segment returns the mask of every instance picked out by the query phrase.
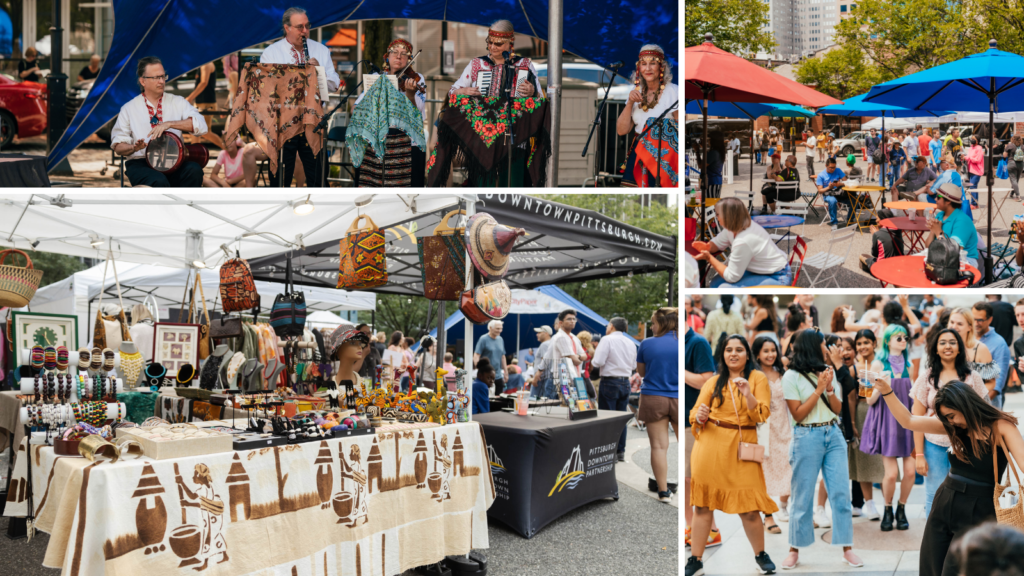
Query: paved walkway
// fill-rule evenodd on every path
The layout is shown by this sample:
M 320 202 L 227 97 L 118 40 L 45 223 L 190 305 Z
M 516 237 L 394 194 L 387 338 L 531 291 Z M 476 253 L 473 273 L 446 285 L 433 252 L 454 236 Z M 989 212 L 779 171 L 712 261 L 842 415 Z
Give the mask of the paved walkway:
M 776 573 L 811 574 L 826 576 L 840 574 L 856 574 L 860 576 L 917 576 L 921 533 L 926 520 L 923 510 L 924 498 L 924 485 L 918 485 L 913 488 L 905 509 L 912 529 L 906 532 L 896 531 L 882 533 L 878 528 L 879 524 L 863 518 L 854 518 L 854 550 L 864 562 L 864 568 L 853 568 L 841 562 L 841 548 L 834 548 L 827 544 L 831 529 L 815 529 L 817 544 L 800 552 L 800 563 L 795 569 L 783 572 L 780 568 Z M 723 538 L 723 546 L 707 549 L 704 558 L 705 571 L 708 576 L 741 574 L 748 575 L 757 573 L 753 550 L 747 540 L 738 516 L 716 512 L 715 516 Z M 765 549 L 778 567 L 788 554 L 788 522 L 781 522 L 782 535 L 765 534 Z M 1006 395 L 1006 410 L 1018 414 L 1024 413 L 1024 393 Z M 880 490 L 875 489 L 873 496 L 879 511 L 883 510 L 884 501 Z M 690 557 L 688 548 L 683 563 Z
M 865 228 L 864 233 L 856 234 L 849 250 L 849 257 L 844 261 L 838 277 L 839 285 L 844 288 L 880 288 L 880 282 L 860 269 L 859 260 L 861 254 L 870 254 L 870 236 Z M 792 229 L 792 233 L 801 235 L 808 244 L 807 259 L 811 258 L 815 253 L 827 251 L 829 247 L 830 226 L 821 222 L 827 219 L 824 202 L 819 199 L 818 216 L 809 210 L 806 224 Z M 1024 212 L 1020 203 L 1006 200 L 1001 212 L 1005 225 L 995 212 L 993 218 L 993 243 L 1005 243 L 1008 236 L 1008 226 L 1014 215 Z M 751 191 L 750 177 L 751 170 L 749 157 L 741 157 L 738 174 L 733 180 L 733 184 L 724 184 L 722 190 L 722 197 L 732 197 L 736 191 Z M 815 190 L 814 185 L 808 179 L 803 148 L 798 148 L 796 155 L 798 159 L 797 168 L 801 176 L 800 189 L 805 192 Z M 753 190 L 757 193 L 754 202 L 755 209 L 762 208 L 762 199 L 759 193 L 767 166 L 759 166 L 754 164 Z M 810 280 L 819 270 L 808 266 L 797 281 L 800 287 L 810 287 Z M 987 184 L 984 176 L 979 185 L 982 204 L 987 204 L 985 189 Z M 987 227 L 983 216 L 977 222 L 978 230 L 984 240 Z M 993 188 L 1010 188 L 1009 180 L 995 179 Z M 858 156 L 856 165 L 866 174 L 868 163 Z M 1010 192 L 994 192 L 997 205 Z M 834 248 L 831 254 L 845 255 L 846 245 Z M 816 174 L 826 168 L 823 162 L 815 162 Z M 839 165 L 845 170 L 845 159 Z M 879 193 L 872 193 L 872 197 L 877 199 Z M 835 288 L 835 283 L 827 287 Z

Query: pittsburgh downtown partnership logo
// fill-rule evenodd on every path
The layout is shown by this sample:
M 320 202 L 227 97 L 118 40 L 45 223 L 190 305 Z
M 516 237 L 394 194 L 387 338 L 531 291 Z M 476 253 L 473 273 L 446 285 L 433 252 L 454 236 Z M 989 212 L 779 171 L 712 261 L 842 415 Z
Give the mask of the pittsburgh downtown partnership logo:
M 492 446 L 488 444 L 488 458 L 492 473 L 492 475 L 497 475 L 506 471 L 501 460 Z
M 585 476 L 584 464 L 582 459 L 579 445 L 577 445 L 567 461 L 558 475 L 555 483 L 548 495 L 549 498 L 556 492 L 560 492 L 565 488 L 574 489 Z

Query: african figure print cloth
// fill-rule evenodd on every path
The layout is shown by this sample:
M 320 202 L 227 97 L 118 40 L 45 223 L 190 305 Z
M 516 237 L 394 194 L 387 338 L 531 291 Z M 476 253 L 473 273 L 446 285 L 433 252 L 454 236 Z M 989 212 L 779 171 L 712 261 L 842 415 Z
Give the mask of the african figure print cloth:
M 324 114 L 318 90 L 315 67 L 311 65 L 305 66 L 247 63 L 243 69 L 238 90 L 225 132 L 225 141 L 233 141 L 243 126 L 247 128 L 264 153 L 268 156 L 272 173 L 276 173 L 280 147 L 294 136 L 304 133 L 314 155 L 319 153 L 323 135 L 312 131 Z
M 363 162 L 369 150 L 380 160 L 385 150 L 389 130 L 394 128 L 403 132 L 409 137 L 411 145 L 418 147 L 422 150 L 426 148 L 426 140 L 423 128 L 423 116 L 408 98 L 397 90 L 390 81 L 378 81 L 373 84 L 355 108 L 346 131 L 346 138 L 354 166 L 358 168 Z
M 395 574 L 489 545 L 486 512 L 496 497 L 481 426 L 473 422 L 432 428 L 380 432 L 345 438 L 165 460 L 140 459 L 93 463 L 83 458 L 55 456 L 52 447 L 21 445 L 5 515 L 25 517 L 30 505 L 36 528 L 51 534 L 43 566 L 62 569 L 62 576 L 159 574 L 164 575 L 300 575 L 315 576 Z M 26 481 L 29 460 L 33 472 L 30 486 Z
M 646 187 L 650 181 L 657 180 L 658 170 L 659 149 L 660 147 L 660 182 L 655 182 L 656 187 L 678 187 L 678 168 L 679 164 L 678 149 L 679 136 L 678 131 L 678 122 L 670 118 L 664 118 L 659 124 L 655 124 L 655 118 L 649 118 L 645 127 L 652 126 L 637 144 L 636 148 L 637 160 L 634 166 L 634 177 L 638 187 Z
M 503 98 L 459 95 L 451 94 L 442 109 L 439 118 L 437 143 L 427 160 L 427 187 L 445 187 L 453 163 L 467 168 L 470 182 L 480 187 L 499 170 L 507 170 L 509 149 L 512 148 L 515 167 L 524 170 L 529 181 L 526 185 L 536 187 L 545 186 L 547 160 L 550 156 L 550 121 L 549 100 L 536 97 L 514 98 L 510 109 Z M 510 132 L 515 140 L 510 143 L 507 136 Z

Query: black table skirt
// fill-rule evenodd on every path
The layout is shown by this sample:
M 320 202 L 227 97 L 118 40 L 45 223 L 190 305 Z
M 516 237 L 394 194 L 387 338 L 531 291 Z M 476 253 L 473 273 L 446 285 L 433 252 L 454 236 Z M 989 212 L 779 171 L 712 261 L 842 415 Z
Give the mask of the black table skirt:
M 20 154 L 14 154 L 0 153 L 0 188 L 37 187 L 51 187 L 46 170 L 46 158 L 42 156 L 32 156 Z
M 561 416 L 520 416 L 504 412 L 473 415 L 483 427 L 488 445 L 488 453 L 497 496 L 488 513 L 488 517 L 506 524 L 526 538 L 531 538 L 542 528 L 565 513 L 591 502 L 609 497 L 617 500 L 619 495 L 615 472 L 618 439 L 632 414 L 612 411 L 600 411 L 596 418 L 572 422 Z

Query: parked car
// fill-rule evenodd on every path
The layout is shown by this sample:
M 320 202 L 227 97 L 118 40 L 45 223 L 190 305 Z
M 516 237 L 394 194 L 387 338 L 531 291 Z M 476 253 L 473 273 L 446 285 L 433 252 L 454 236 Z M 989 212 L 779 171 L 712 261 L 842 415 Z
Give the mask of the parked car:
M 15 137 L 26 138 L 43 134 L 47 127 L 47 89 L 45 85 L 33 82 L 21 81 L 6 73 L 0 73 L 0 149 L 7 147 Z
M 864 141 L 869 132 L 863 131 L 854 131 L 846 137 L 834 140 L 840 147 L 841 155 L 846 156 L 855 153 L 859 153 L 864 146 Z

